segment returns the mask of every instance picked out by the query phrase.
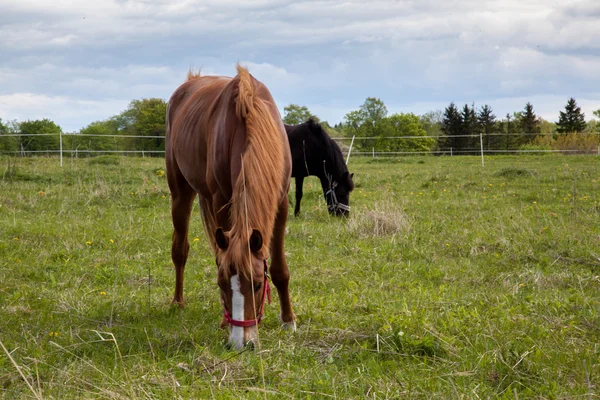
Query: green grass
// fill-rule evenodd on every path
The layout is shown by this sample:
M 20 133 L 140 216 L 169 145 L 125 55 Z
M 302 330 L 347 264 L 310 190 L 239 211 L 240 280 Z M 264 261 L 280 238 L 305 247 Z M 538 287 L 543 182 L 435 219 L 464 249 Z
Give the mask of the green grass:
M 62 170 L 54 158 L 17 159 L 15 171 L 6 172 L 7 158 L 0 158 L 0 296 L 0 339 L 21 371 L 0 351 L 0 393 L 3 398 L 34 398 L 20 372 L 42 398 L 331 398 L 597 398 L 600 388 L 600 156 L 489 156 L 483 169 L 477 157 L 411 157 L 385 160 L 353 158 L 350 164 L 357 187 L 351 198 L 352 214 L 349 221 L 329 218 L 317 178 L 307 179 L 301 215 L 289 218 L 286 246 L 291 273 L 291 295 L 299 326 L 295 335 L 279 329 L 277 293 L 260 328 L 261 351 L 234 352 L 225 347 L 226 333 L 218 328 L 221 314 L 214 259 L 204 238 L 197 206 L 191 226 L 191 250 L 185 280 L 186 309 L 180 310 L 170 307 L 175 278 L 170 259 L 170 200 L 161 159 L 109 158 L 66 160 Z

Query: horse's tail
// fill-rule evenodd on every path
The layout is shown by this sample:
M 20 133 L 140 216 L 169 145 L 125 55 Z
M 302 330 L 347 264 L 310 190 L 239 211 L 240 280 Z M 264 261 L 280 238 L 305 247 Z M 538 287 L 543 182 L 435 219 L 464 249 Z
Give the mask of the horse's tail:
M 283 184 L 285 165 L 285 146 L 284 137 L 281 132 L 281 124 L 273 117 L 274 104 L 270 104 L 270 96 L 264 96 L 265 89 L 251 76 L 247 69 L 238 64 L 237 69 L 239 81 L 236 99 L 236 114 L 245 123 L 246 133 L 246 149 L 242 157 L 243 169 L 235 184 L 232 206 L 232 223 L 237 224 L 245 224 L 235 231 L 244 232 L 249 235 L 245 226 L 247 215 L 248 229 L 259 229 L 263 237 L 264 248 L 268 250 L 275 218 L 281 197 L 284 190 Z

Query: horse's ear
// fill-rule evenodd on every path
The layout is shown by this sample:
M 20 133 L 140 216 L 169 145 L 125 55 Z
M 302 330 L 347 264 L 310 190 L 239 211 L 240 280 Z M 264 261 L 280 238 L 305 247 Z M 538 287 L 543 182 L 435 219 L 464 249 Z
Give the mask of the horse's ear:
M 262 248 L 263 242 L 262 234 L 258 230 L 254 229 L 252 232 L 249 242 L 250 248 L 253 253 L 259 253 Z
M 228 237 L 222 229 L 220 226 L 216 231 L 215 238 L 216 238 L 216 242 L 218 246 L 221 250 L 227 250 L 227 249 L 229 245 L 229 239 Z
M 346 171 L 347 177 L 347 184 L 350 192 L 351 191 L 354 189 L 354 184 L 353 179 L 354 173 L 348 174 Z

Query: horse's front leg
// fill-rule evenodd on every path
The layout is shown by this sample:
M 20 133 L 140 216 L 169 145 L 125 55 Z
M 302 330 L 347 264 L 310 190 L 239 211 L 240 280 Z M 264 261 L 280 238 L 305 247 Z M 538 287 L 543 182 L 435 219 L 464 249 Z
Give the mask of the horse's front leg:
M 301 200 L 303 196 L 303 183 L 304 177 L 302 176 L 298 176 L 300 177 L 296 177 L 296 197 L 295 195 L 296 200 L 294 212 L 295 217 L 299 214 L 300 210 L 300 206 Z
M 284 238 L 288 212 L 288 200 L 286 195 L 279 207 L 275 223 L 272 242 L 271 243 L 271 263 L 270 270 L 272 281 L 277 289 L 280 301 L 281 315 L 280 315 L 284 328 L 294 331 L 296 330 L 295 314 L 293 312 L 290 299 L 289 290 L 289 280 L 290 276 L 288 266 L 286 260 L 284 248 Z

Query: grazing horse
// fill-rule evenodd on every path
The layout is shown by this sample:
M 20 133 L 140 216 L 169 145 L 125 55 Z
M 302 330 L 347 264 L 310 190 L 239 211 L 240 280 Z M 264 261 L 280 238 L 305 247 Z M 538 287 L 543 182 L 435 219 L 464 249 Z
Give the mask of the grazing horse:
M 173 303 L 184 307 L 183 286 L 184 270 L 189 251 L 188 228 L 194 201 L 198 195 L 204 228 L 214 253 L 218 269 L 217 280 L 224 312 L 220 328 L 230 327 L 229 344 L 238 349 L 257 338 L 257 325 L 262 317 L 265 299 L 269 296 L 267 258 L 271 255 L 270 275 L 279 295 L 283 326 L 295 330 L 295 316 L 292 310 L 288 288 L 289 274 L 284 251 L 284 237 L 288 208 L 287 194 L 290 185 L 291 158 L 284 127 L 275 103 L 267 87 L 249 74 L 248 70 L 238 65 L 236 77 L 203 76 L 189 72 L 187 81 L 177 88 L 168 102 L 166 124 L 166 172 L 172 200 L 172 220 L 174 228 L 171 253 L 176 275 Z
M 354 189 L 353 174 L 349 174 L 341 151 L 336 142 L 329 137 L 321 125 L 311 118 L 307 122 L 297 125 L 285 125 L 292 156 L 292 175 L 296 180 L 296 201 L 294 213 L 297 217 L 300 210 L 300 205 L 303 194 L 303 181 L 306 176 L 314 176 L 319 177 L 329 213 L 340 216 L 348 216 L 350 211 L 349 202 L 350 192 Z

